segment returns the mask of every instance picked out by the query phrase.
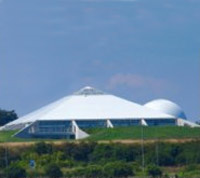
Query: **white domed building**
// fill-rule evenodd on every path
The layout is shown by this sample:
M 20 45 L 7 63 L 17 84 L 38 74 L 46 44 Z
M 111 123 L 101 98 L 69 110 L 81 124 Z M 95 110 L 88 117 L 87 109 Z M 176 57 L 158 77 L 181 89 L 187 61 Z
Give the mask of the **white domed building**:
M 176 118 L 187 119 L 185 114 L 183 110 L 182 110 L 180 106 L 179 106 L 173 102 L 168 100 L 162 99 L 156 99 L 158 100 L 154 100 L 149 102 L 144 105 L 144 106 L 154 110 L 156 110 L 169 115 L 176 117 Z
M 167 100 L 155 100 L 144 105 L 144 106 L 110 94 L 105 93 L 92 87 L 85 87 L 77 92 L 41 108 L 14 121 L 7 124 L 0 129 L 3 130 L 19 130 L 14 136 L 25 138 L 73 138 L 77 139 L 84 138 L 89 135 L 83 129 L 91 128 L 104 127 L 109 128 L 118 127 L 137 126 L 141 125 L 148 126 L 163 126 L 168 125 L 175 126 L 175 125 L 196 127 L 198 125 L 186 120 L 186 117 L 183 111 L 179 106 L 172 102 Z

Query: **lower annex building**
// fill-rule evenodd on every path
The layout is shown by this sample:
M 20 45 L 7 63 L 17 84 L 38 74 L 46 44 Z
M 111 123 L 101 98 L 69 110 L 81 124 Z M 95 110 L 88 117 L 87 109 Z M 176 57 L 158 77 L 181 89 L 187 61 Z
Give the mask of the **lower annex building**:
M 198 127 L 198 125 L 188 121 L 184 113 L 180 107 L 171 101 L 161 99 L 152 101 L 144 105 L 141 105 L 127 100 L 101 91 L 91 87 L 86 87 L 71 95 L 67 96 L 59 100 L 37 110 L 16 120 L 11 122 L 0 128 L 0 130 L 19 130 L 14 136 L 25 138 L 55 138 L 80 139 L 89 136 L 84 130 L 88 128 L 102 127 L 111 128 L 118 127 L 137 126 L 141 125 L 146 126 L 163 126 L 167 125 L 172 126 L 183 126 Z

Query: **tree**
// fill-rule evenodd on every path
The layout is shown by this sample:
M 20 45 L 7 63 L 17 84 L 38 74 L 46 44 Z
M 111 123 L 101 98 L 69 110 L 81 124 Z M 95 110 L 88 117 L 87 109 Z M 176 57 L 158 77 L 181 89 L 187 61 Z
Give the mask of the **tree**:
M 162 175 L 162 171 L 158 166 L 154 165 L 150 165 L 149 167 L 148 165 L 147 171 L 148 175 L 153 177 L 154 178 L 161 177 Z
M 15 164 L 12 165 L 5 169 L 5 175 L 9 178 L 25 178 L 26 176 L 26 170 L 23 168 L 17 165 L 13 165 Z
M 8 111 L 0 109 L 0 126 L 2 126 L 8 123 L 9 122 L 10 122 L 17 119 L 18 117 L 14 110 L 10 111 Z
M 63 173 L 62 172 L 58 166 L 58 165 L 54 163 L 50 163 L 50 164 L 46 166 L 45 171 L 46 175 L 51 178 L 58 178 L 62 177 Z

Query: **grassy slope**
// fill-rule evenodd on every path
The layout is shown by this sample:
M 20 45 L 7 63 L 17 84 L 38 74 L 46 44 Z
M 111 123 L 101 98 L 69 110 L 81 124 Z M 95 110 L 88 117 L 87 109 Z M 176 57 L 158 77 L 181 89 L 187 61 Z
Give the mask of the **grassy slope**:
M 144 139 L 154 139 L 159 138 L 166 139 L 171 138 L 175 139 L 192 138 L 200 138 L 200 128 L 177 127 L 171 127 L 167 126 L 169 127 L 143 127 L 144 135 Z M 142 130 L 141 127 L 122 127 L 124 128 L 104 129 L 91 129 L 86 131 L 92 135 L 87 139 L 95 141 L 102 140 L 114 140 L 133 139 L 141 139 L 142 134 Z
M 40 141 L 44 141 L 42 140 L 49 141 L 55 141 L 55 139 L 45 139 L 47 140 L 43 139 L 35 139 L 37 138 L 33 139 L 27 139 L 26 137 L 26 139 L 14 137 L 12 136 L 18 131 L 0 131 L 0 143 L 7 142 L 25 142 Z
M 200 128 L 177 127 L 171 127 L 167 126 L 169 127 L 143 127 L 144 135 L 144 139 L 154 139 L 158 138 L 167 139 L 174 139 L 195 138 L 199 138 L 200 140 Z M 97 141 L 102 140 L 120 140 L 137 139 L 141 139 L 141 127 L 120 127 L 122 128 L 105 129 L 107 128 L 91 129 L 87 129 L 86 132 L 87 132 L 91 135 L 87 140 Z M 20 142 L 35 141 L 39 141 L 42 139 L 24 139 L 13 137 L 11 136 L 17 131 L 1 131 L 0 134 L 0 142 Z
M 13 142 L 22 141 L 24 140 L 19 138 L 13 137 L 11 136 L 13 135 L 17 132 L 15 131 L 1 131 L 0 134 L 0 142 Z

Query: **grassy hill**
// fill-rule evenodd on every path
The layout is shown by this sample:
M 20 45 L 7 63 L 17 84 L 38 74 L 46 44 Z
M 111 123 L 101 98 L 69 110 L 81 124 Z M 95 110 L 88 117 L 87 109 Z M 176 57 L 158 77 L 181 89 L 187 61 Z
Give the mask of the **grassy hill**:
M 143 127 L 143 132 L 141 127 L 126 127 L 116 128 L 104 129 L 106 128 L 98 129 L 89 129 L 85 131 L 91 134 L 91 136 L 87 139 L 90 140 L 94 141 L 105 140 L 116 140 L 135 139 L 141 139 L 142 137 L 142 132 L 143 134 L 143 138 L 146 139 L 158 139 L 156 138 L 163 139 L 171 139 L 171 138 L 175 139 L 194 138 L 200 139 L 200 128 L 179 127 L 172 126 L 165 126 L 161 127 Z
M 111 129 L 104 128 L 86 129 L 85 131 L 91 135 L 85 140 L 97 141 L 106 140 L 110 141 L 111 140 L 137 140 L 142 138 L 142 133 L 143 133 L 143 137 L 145 140 L 156 139 L 186 139 L 184 138 L 200 139 L 200 128 L 179 127 L 171 126 L 172 127 L 168 126 L 164 127 L 143 127 L 143 131 L 141 127 L 129 127 L 113 128 L 109 128 Z M 39 141 L 42 139 L 24 139 L 13 137 L 11 136 L 17 131 L 1 131 L 0 134 L 0 142 L 22 142 L 35 141 Z
M 19 138 L 13 137 L 11 136 L 13 135 L 18 131 L 1 131 L 0 134 L 0 142 L 12 142 L 21 141 L 24 140 Z
M 13 137 L 13 135 L 17 132 L 19 131 L 14 130 L 16 131 L 0 131 L 0 143 L 9 142 L 32 142 L 41 141 L 45 139 L 35 139 L 37 138 L 33 139 L 35 138 L 31 139 L 23 138 Z M 56 141 L 53 139 L 47 139 L 44 141 Z

